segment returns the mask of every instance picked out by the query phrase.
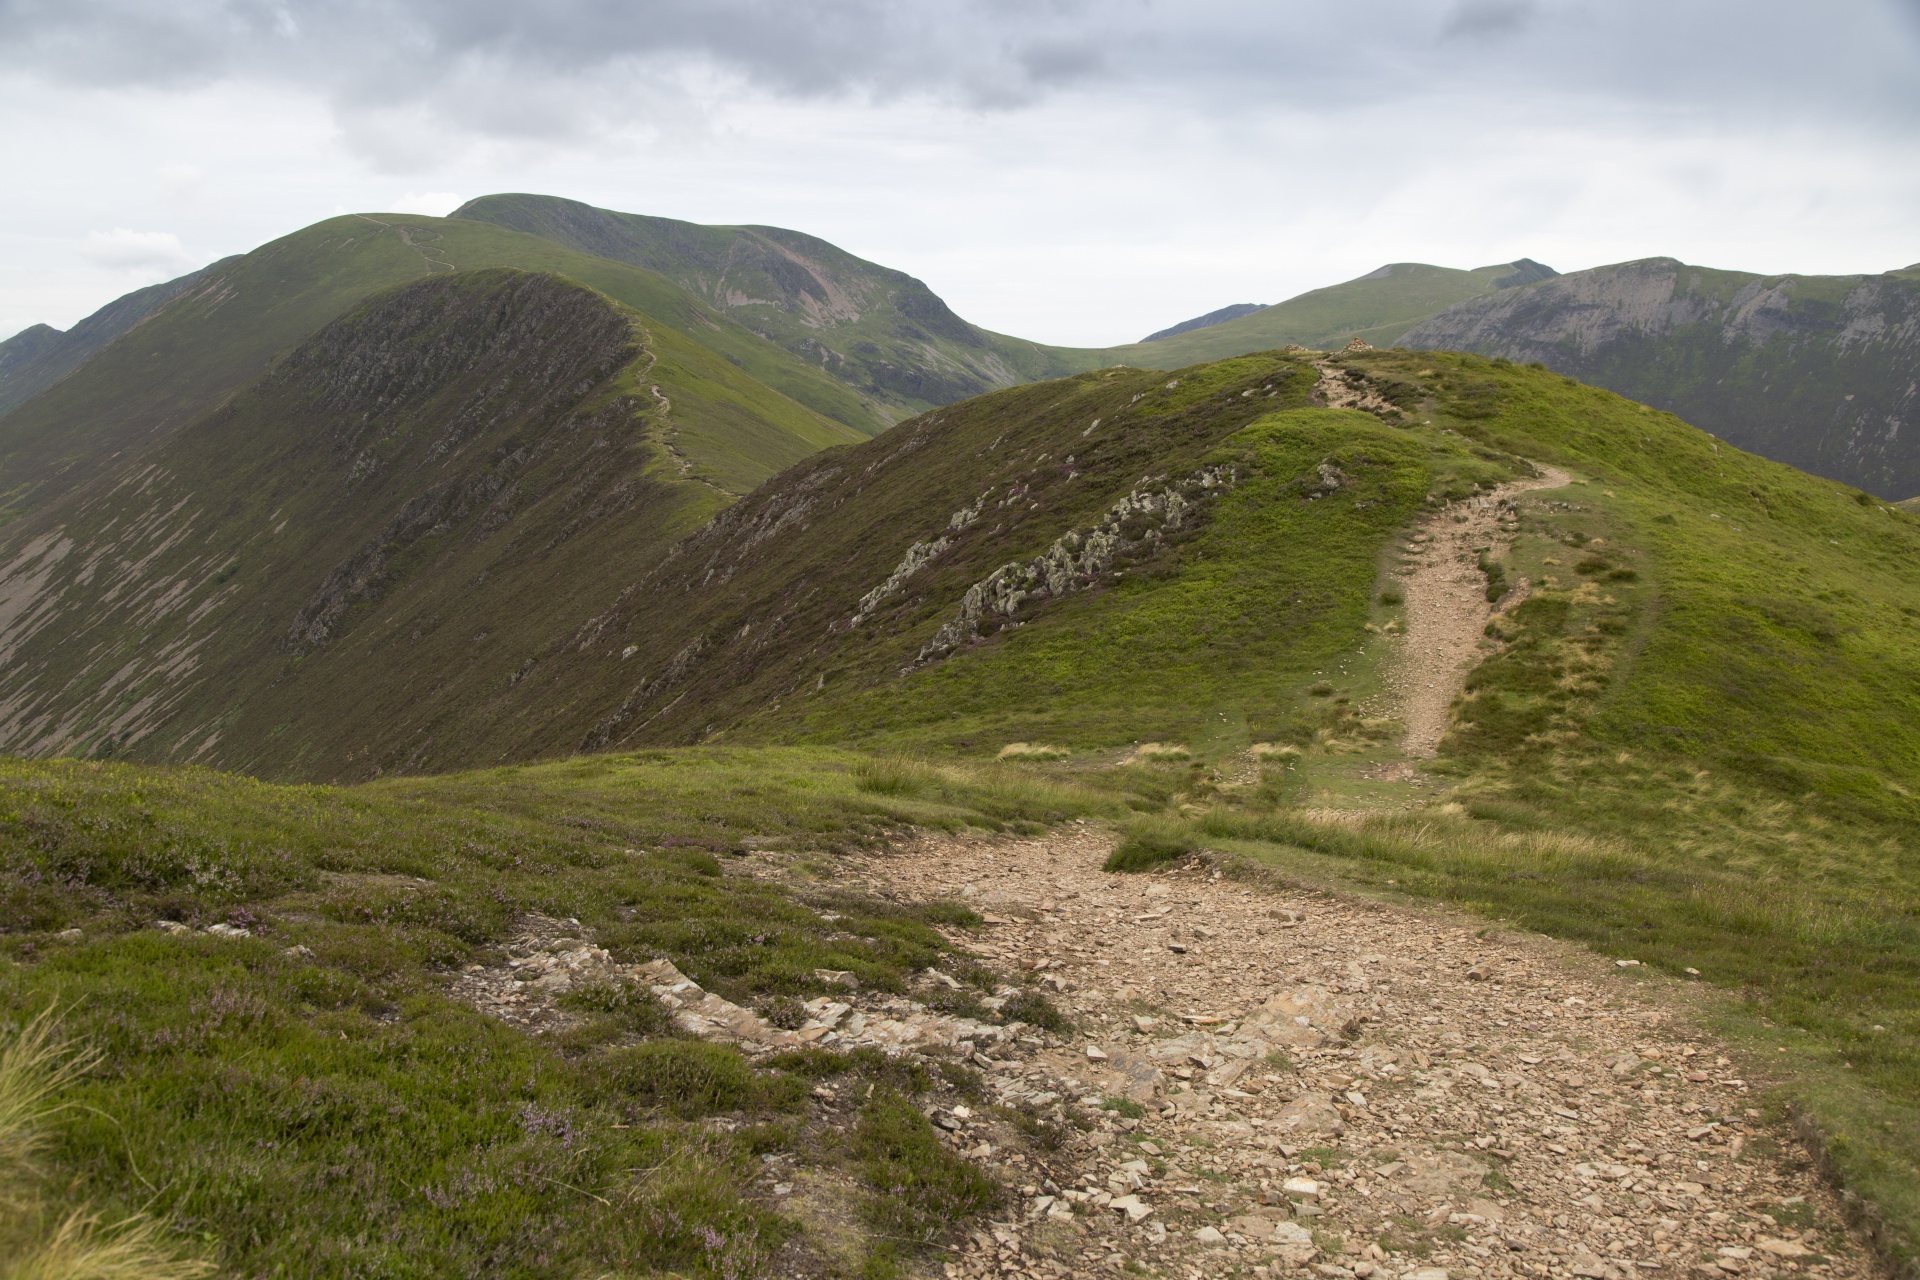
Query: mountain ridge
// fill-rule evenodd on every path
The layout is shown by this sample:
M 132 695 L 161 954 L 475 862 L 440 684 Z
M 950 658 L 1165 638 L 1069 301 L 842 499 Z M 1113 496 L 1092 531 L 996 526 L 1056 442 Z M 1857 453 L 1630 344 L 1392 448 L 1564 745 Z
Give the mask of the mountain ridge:
M 1909 270 L 1850 276 L 1763 275 L 1698 267 L 1664 256 L 1590 269 L 1488 297 L 1465 300 L 1401 335 L 1408 347 L 1472 351 L 1546 366 L 1678 414 L 1743 448 L 1893 499 L 1920 493 L 1920 392 L 1910 372 L 1920 363 L 1920 274 Z
M 0 343 L 0 417 L 38 395 L 209 272 L 215 271 L 235 260 L 231 256 L 171 280 L 137 289 L 118 297 L 63 331 L 44 324 L 32 325 Z
M 1537 278 L 1552 269 L 1524 258 L 1513 262 L 1464 271 L 1421 263 L 1389 263 L 1351 280 L 1313 290 L 1234 319 L 1161 338 L 1103 349 L 1102 356 L 1112 361 L 1166 368 L 1292 345 L 1318 349 L 1338 347 L 1357 339 L 1376 346 L 1390 346 L 1405 330 L 1463 300 Z
M 376 295 L 295 348 L 259 378 L 158 444 L 125 473 L 104 475 L 7 532 L 0 549 L 0 742 L 12 753 L 157 756 L 282 774 L 382 747 L 401 760 L 421 754 L 417 734 L 450 704 L 468 708 L 467 730 L 478 735 L 488 700 L 512 685 L 521 635 L 599 606 L 601 576 L 641 563 L 732 500 L 725 481 L 748 486 L 818 449 L 863 437 L 770 391 L 712 351 L 585 286 L 560 277 L 499 268 L 436 274 Z
M 579 250 L 656 270 L 766 338 L 820 367 L 890 410 L 883 423 L 1000 387 L 1080 371 L 1098 357 L 997 334 L 964 321 L 923 282 L 904 272 L 864 260 L 820 238 L 789 229 L 756 225 L 710 226 L 647 215 L 623 213 L 550 196 L 501 194 L 472 199 L 451 214 L 451 219 L 487 222 L 544 237 Z
M 720 315 L 656 272 L 568 250 L 547 240 L 484 224 L 406 215 L 352 215 L 328 219 L 210 268 L 68 375 L 0 419 L 0 469 L 11 482 L 0 496 L 0 521 L 36 510 L 153 445 L 268 369 L 274 359 L 382 289 L 404 281 L 458 269 L 503 266 L 567 274 L 700 341 L 780 394 L 869 435 L 881 422 L 850 388 Z M 740 492 L 765 477 L 758 474 L 732 482 Z
M 1172 336 L 1215 325 L 1266 309 L 1269 304 L 1241 304 L 1232 304 L 1154 332 L 1140 340 L 1141 345 Z

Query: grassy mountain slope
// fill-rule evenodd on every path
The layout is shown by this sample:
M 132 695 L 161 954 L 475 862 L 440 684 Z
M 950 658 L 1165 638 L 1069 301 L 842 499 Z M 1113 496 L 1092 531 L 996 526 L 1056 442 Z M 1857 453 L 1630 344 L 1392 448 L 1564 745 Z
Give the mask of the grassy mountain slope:
M 1234 718 L 1284 718 L 1316 665 L 1347 644 L 1362 622 L 1376 547 L 1425 495 L 1429 473 L 1504 475 L 1503 467 L 1436 437 L 1437 455 L 1365 415 L 1306 410 L 1317 374 L 1301 361 L 1268 353 L 1167 376 L 1117 369 L 1000 393 L 919 418 L 866 445 L 806 461 L 690 539 L 610 610 L 539 663 L 516 696 L 565 708 L 540 749 L 696 740 L 715 730 L 991 751 L 1010 740 L 1045 734 L 1091 745 L 1205 730 L 1228 686 L 1246 695 Z M 989 643 L 922 662 L 922 650 L 955 615 L 971 584 L 1096 526 L 1130 494 L 1141 509 L 1111 523 L 1110 541 L 1063 575 L 1060 604 L 982 620 Z M 1320 465 L 1330 459 L 1346 470 L 1367 514 L 1350 530 L 1317 501 Z M 545 691 L 575 688 L 597 672 L 619 671 L 628 687 L 617 706 L 592 707 Z M 1246 552 L 1221 559 L 1201 551 L 1208 519 L 1231 523 Z M 1178 493 L 1184 517 L 1167 509 Z
M 5 414 L 45 390 L 210 271 L 219 269 L 229 260 L 223 260 L 198 271 L 125 294 L 62 332 L 45 325 L 34 325 L 0 344 L 0 416 Z
M 1912 375 L 1920 356 L 1920 269 L 1845 277 L 1769 276 L 1692 267 L 1672 259 L 1651 259 L 1584 271 L 1463 303 L 1403 334 L 1408 347 L 1466 350 L 1536 362 L 1680 415 L 1744 449 L 1892 498 L 1920 494 L 1920 388 Z
M 1165 328 L 1149 335 L 1140 342 L 1147 343 L 1223 323 L 1266 309 L 1264 304 L 1241 303 L 1229 305 Z
M 982 1101 L 974 1072 L 822 1052 L 751 1062 L 735 1051 L 663 1034 L 664 1009 L 606 987 L 569 993 L 561 1023 L 538 1037 L 455 997 L 450 981 L 464 966 L 499 965 L 532 918 L 588 938 L 625 964 L 667 957 L 706 988 L 773 1014 L 811 995 L 840 991 L 815 970 L 856 972 L 866 992 L 904 992 L 932 964 L 972 976 L 931 924 L 978 920 L 953 904 L 885 903 L 825 884 L 804 893 L 721 871 L 724 856 L 773 839 L 824 860 L 903 825 L 998 828 L 1118 810 L 1102 793 L 983 770 L 953 770 L 914 797 L 885 794 L 868 762 L 845 753 L 768 751 L 582 762 L 344 789 L 274 785 L 204 770 L 0 760 L 0 1020 L 12 1027 L 55 1005 L 70 1037 L 108 1057 L 57 1095 L 43 1163 L 52 1192 L 120 1219 L 146 1213 L 164 1240 L 237 1276 L 484 1275 L 550 1280 L 614 1274 L 706 1277 L 891 1274 L 903 1227 L 942 1239 L 992 1203 L 991 1183 L 936 1142 L 919 1106 Z M 771 1187 L 773 1173 L 831 1187 L 837 1220 L 816 1233 Z M 168 935 L 154 921 L 244 927 L 250 936 Z
M 405 796 L 416 822 L 440 821 L 430 799 L 530 805 L 624 849 L 704 820 L 714 848 L 756 823 L 787 834 L 808 796 L 842 794 L 833 760 L 811 782 L 780 770 L 822 742 L 949 757 L 992 755 L 1014 740 L 1058 745 L 1055 782 L 1106 789 L 1084 812 L 1139 811 L 1128 831 L 1145 854 L 1209 848 L 1370 890 L 1432 896 L 1739 994 L 1715 1015 L 1766 1058 L 1827 1131 L 1840 1176 L 1888 1210 L 1897 1236 L 1920 1221 L 1920 682 L 1920 521 L 1841 486 L 1737 450 L 1669 415 L 1542 370 L 1469 355 L 1378 350 L 1326 362 L 1331 376 L 1370 387 L 1396 407 L 1371 414 L 1320 407 L 1321 373 L 1309 359 L 1268 352 L 1164 374 L 1119 368 L 1003 391 L 927 414 L 871 440 L 809 456 L 671 546 L 594 560 L 593 590 L 529 623 L 540 573 L 499 554 L 509 587 L 484 599 L 499 639 L 480 620 L 370 602 L 324 648 L 285 660 L 283 680 L 336 660 L 310 709 L 287 703 L 225 731 L 261 744 L 229 759 L 290 774 L 333 776 L 576 751 L 709 744 L 346 792 L 363 814 Z M 1501 577 L 1531 589 L 1497 617 L 1428 780 L 1447 785 L 1449 803 L 1406 814 L 1428 794 L 1408 783 L 1382 678 L 1402 607 L 1381 591 L 1409 523 L 1541 463 L 1567 469 L 1575 483 L 1524 499 Z M 398 553 L 454 557 L 435 576 L 465 596 L 492 591 L 483 520 L 472 519 Z M 357 855 L 350 872 L 483 878 L 474 865 L 502 836 L 451 843 L 431 862 Z M 890 803 L 949 804 L 951 787 L 927 766 L 873 765 L 859 788 Z M 376 898 L 369 927 L 464 918 L 458 910 Z M 436 645 L 425 693 L 378 674 L 417 645 Z M 37 852 L 14 893 L 67 893 L 72 880 Z M 278 919 L 316 914 L 272 885 L 256 897 Z M 14 803 L 27 832 L 54 830 L 38 799 Z M 493 879 L 487 888 L 524 902 L 529 885 Z M 436 391 L 454 403 L 488 377 Z M 802 742 L 787 752 L 720 743 Z M 609 779 L 589 804 L 574 783 Z M 1137 756 L 1146 739 L 1180 750 Z
M 1052 348 L 988 331 L 965 322 L 922 282 L 902 272 L 865 261 L 821 239 L 791 230 L 761 226 L 706 226 L 664 218 L 614 212 L 555 197 L 504 193 L 472 200 L 451 215 L 538 235 L 585 253 L 642 266 L 668 276 L 712 307 L 857 389 L 862 397 L 889 413 L 888 421 L 1005 386 L 1081 370 L 1096 362 L 1095 353 Z
M 727 319 L 654 272 L 565 249 L 547 240 L 476 222 L 381 214 L 332 218 L 215 267 L 69 376 L 0 420 L 0 474 L 5 476 L 1 515 L 19 515 L 85 483 L 205 412 L 264 371 L 275 357 L 381 289 L 429 274 L 500 266 L 565 274 L 637 309 L 662 330 L 671 329 L 722 355 L 769 387 L 830 418 L 870 433 L 881 423 L 844 385 Z
M 1107 361 L 1166 369 L 1294 344 L 1314 349 L 1333 349 L 1357 338 L 1378 346 L 1391 345 L 1406 329 L 1462 301 L 1541 276 L 1548 268 L 1526 260 L 1467 271 L 1414 263 L 1393 263 L 1353 280 L 1313 291 L 1235 319 L 1159 339 L 1104 350 Z
M 1920 521 L 1841 486 L 1731 448 L 1676 418 L 1541 370 L 1468 356 L 1380 351 L 1339 362 L 1401 407 L 1384 420 L 1310 405 L 1311 370 L 1280 355 L 1245 357 L 1163 378 L 1122 369 L 1003 392 L 926 416 L 855 449 L 812 458 L 729 511 L 536 666 L 521 696 L 568 708 L 539 730 L 538 749 L 785 738 L 934 753 L 989 754 L 1014 741 L 1068 749 L 1068 775 L 1120 777 L 1182 816 L 1141 832 L 1148 848 L 1223 848 L 1383 890 L 1434 895 L 1747 994 L 1730 1027 L 1789 1066 L 1795 1098 L 1826 1126 L 1842 1177 L 1887 1209 L 1909 1241 L 1920 1224 L 1920 840 Z M 1382 676 L 1399 610 L 1375 591 L 1413 514 L 1524 469 L 1526 459 L 1569 469 L 1576 484 L 1526 500 L 1503 579 L 1535 584 L 1493 627 L 1495 647 L 1457 703 L 1436 773 L 1453 787 L 1451 807 L 1401 820 L 1424 793 L 1380 778 L 1402 763 Z M 1102 524 L 1122 496 L 1151 497 L 1214 467 L 1233 475 L 1176 528 L 1151 508 Z M 597 706 L 569 692 L 628 668 L 625 691 Z M 1175 742 L 1186 752 L 1160 765 L 1129 754 L 1136 741 Z M 1251 742 L 1290 744 L 1299 757 L 1250 762 Z M 1327 807 L 1359 808 L 1359 825 L 1315 821 Z M 947 647 L 972 598 L 978 624 Z
M 748 488 L 817 449 L 862 437 L 772 391 L 712 351 L 574 282 L 498 268 L 441 275 L 382 294 L 294 350 L 270 373 L 144 455 L 135 466 L 14 527 L 0 554 L 0 739 L 10 751 L 194 759 L 270 773 L 340 771 L 355 759 L 426 766 L 452 750 L 465 760 L 484 748 L 490 701 L 509 688 L 525 649 L 600 607 L 662 547 Z M 435 740 L 435 727 L 451 717 L 461 725 L 458 744 Z
M 854 449 L 810 458 L 688 540 L 526 688 L 530 698 L 568 664 L 633 666 L 630 718 L 608 741 L 672 741 L 742 716 L 755 732 L 841 735 L 983 748 L 1032 733 L 1061 732 L 1090 747 L 1194 729 L 1196 716 L 1267 726 L 1287 708 L 1248 693 L 1267 677 L 1235 670 L 1309 669 L 1362 635 L 1368 586 L 1352 579 L 1431 493 L 1458 493 L 1523 468 L 1517 455 L 1578 469 L 1640 507 L 1620 514 L 1661 593 L 1635 640 L 1631 677 L 1612 683 L 1600 724 L 1643 745 L 1706 753 L 1738 740 L 1750 751 L 1865 769 L 1901 785 L 1920 780 L 1912 610 L 1914 522 L 1836 485 L 1733 450 L 1674 418 L 1545 373 L 1431 355 L 1377 353 L 1345 359 L 1406 405 L 1406 424 L 1308 407 L 1316 373 L 1302 361 L 1269 353 L 1162 376 L 1119 369 L 1003 392 L 929 415 Z M 1025 604 L 931 661 L 922 652 L 994 568 L 1042 555 L 1065 534 L 1089 535 L 1119 498 L 1163 493 L 1210 465 L 1238 467 L 1239 479 L 1195 503 L 1195 520 L 1067 585 L 1029 620 Z M 901 566 L 922 564 L 864 609 L 860 602 Z M 1323 643 L 1307 640 L 1327 607 L 1340 613 Z M 1314 478 L 1324 461 L 1348 477 L 1324 492 Z M 1261 656 L 1268 642 L 1298 651 L 1297 660 Z

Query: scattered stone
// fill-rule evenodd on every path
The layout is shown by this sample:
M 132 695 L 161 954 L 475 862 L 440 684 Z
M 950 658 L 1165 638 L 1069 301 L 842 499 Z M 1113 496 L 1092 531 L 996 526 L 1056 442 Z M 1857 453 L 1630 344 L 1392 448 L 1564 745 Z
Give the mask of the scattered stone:
M 1056 999 L 1085 1034 L 1065 1044 L 1033 1028 L 988 1028 L 960 1038 L 995 1104 L 1091 1127 L 1050 1152 L 1027 1143 L 986 1108 L 955 1130 L 935 1122 L 952 1147 L 1026 1188 L 1016 1219 L 1033 1227 L 1014 1254 L 998 1243 L 965 1259 L 955 1275 L 1106 1275 L 1131 1256 L 1151 1273 L 1177 1277 L 1241 1274 L 1392 1280 L 1506 1280 L 1581 1274 L 1581 1280 L 1676 1280 L 1706 1257 L 1711 1276 L 1786 1277 L 1815 1251 L 1801 1241 L 1729 1234 L 1759 1207 L 1795 1198 L 1815 1207 L 1822 1280 L 1865 1280 L 1873 1271 L 1845 1234 L 1835 1198 L 1804 1169 L 1792 1131 L 1740 1113 L 1736 1068 L 1677 1012 L 1596 975 L 1593 962 L 1546 940 L 1479 939 L 1470 923 L 1332 898 L 1285 906 L 1287 933 L 1256 934 L 1277 907 L 1242 882 L 1212 879 L 1210 868 L 1121 877 L 1100 872 L 1112 838 L 1084 827 L 1029 841 L 930 835 L 901 850 L 846 864 L 900 900 L 967 899 L 1010 922 L 1000 929 L 945 929 L 955 948 L 1004 973 L 1059 975 L 1068 990 Z M 897 998 L 839 993 L 808 1009 L 835 1037 L 861 1036 L 880 1018 L 923 1027 L 933 1015 Z M 1121 1095 L 1146 1109 L 1138 1121 L 1099 1108 Z M 898 1052 L 940 1051 L 937 1036 Z

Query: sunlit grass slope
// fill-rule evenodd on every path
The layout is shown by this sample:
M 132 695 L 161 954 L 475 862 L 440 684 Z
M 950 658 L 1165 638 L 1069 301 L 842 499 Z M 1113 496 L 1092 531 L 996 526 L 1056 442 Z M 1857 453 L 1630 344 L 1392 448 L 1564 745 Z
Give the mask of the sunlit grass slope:
M 1504 264 L 1469 271 L 1417 263 L 1395 263 L 1356 279 L 1311 291 L 1231 321 L 1153 341 L 1106 348 L 1106 361 L 1169 369 L 1294 344 L 1316 349 L 1338 349 L 1356 338 L 1384 347 L 1413 325 L 1467 299 L 1496 291 L 1496 281 L 1513 274 L 1516 267 Z
M 536 749 L 700 740 L 715 734 L 925 747 L 989 755 L 1009 741 L 1053 737 L 1079 747 L 1119 746 L 1143 737 L 1212 732 L 1224 713 L 1243 740 L 1249 720 L 1266 732 L 1340 711 L 1305 702 L 1315 669 L 1363 636 L 1379 552 L 1416 506 L 1499 482 L 1526 464 L 1456 435 L 1391 427 L 1368 415 L 1308 408 L 1319 373 L 1303 359 L 1268 353 L 1167 374 L 1115 369 L 993 394 L 906 423 L 872 442 L 804 461 L 693 537 L 591 624 L 543 654 L 509 699 L 541 733 Z M 957 615 L 970 590 L 1002 567 L 1075 546 L 1103 527 L 1122 542 L 988 623 L 979 643 L 934 655 L 926 647 Z M 1177 521 L 1153 504 L 1183 484 L 1191 501 Z M 595 701 L 562 693 L 593 686 Z

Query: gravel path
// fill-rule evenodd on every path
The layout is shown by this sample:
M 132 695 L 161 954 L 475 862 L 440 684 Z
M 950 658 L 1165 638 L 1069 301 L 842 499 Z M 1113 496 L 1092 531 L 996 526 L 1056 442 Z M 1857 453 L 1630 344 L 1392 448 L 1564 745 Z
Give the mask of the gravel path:
M 1481 1277 L 1849 1277 L 1873 1274 L 1789 1129 L 1767 1120 L 1726 1052 L 1628 970 L 1540 938 L 1478 937 L 1475 924 L 1434 913 L 1241 884 L 1202 867 L 1144 875 L 1103 874 L 1110 834 L 1070 828 L 1061 836 L 1021 841 L 932 837 L 861 863 L 869 888 L 898 898 L 966 900 L 990 922 L 953 938 L 1001 973 L 1037 974 L 1078 1026 L 1066 1037 L 1026 1035 L 977 1055 L 999 1102 L 1084 1125 L 1058 1150 L 995 1143 L 1008 1129 L 974 1107 L 935 1116 L 956 1147 L 972 1152 L 1019 1192 L 1013 1212 L 935 1268 L 949 1276 L 1146 1274 L 1166 1276 Z
M 1486 598 L 1487 580 L 1477 564 L 1480 550 L 1487 549 L 1497 558 L 1514 536 L 1506 527 L 1521 493 L 1567 485 L 1571 477 L 1556 468 L 1541 467 L 1541 477 L 1512 482 L 1434 513 L 1414 528 L 1401 545 L 1406 561 L 1399 575 L 1405 597 L 1406 633 L 1395 661 L 1388 664 L 1386 682 L 1406 728 L 1402 751 L 1411 758 L 1433 758 L 1447 727 L 1450 706 L 1483 654 L 1485 627 L 1494 610 Z M 1524 581 L 1508 594 L 1512 603 L 1525 596 Z

